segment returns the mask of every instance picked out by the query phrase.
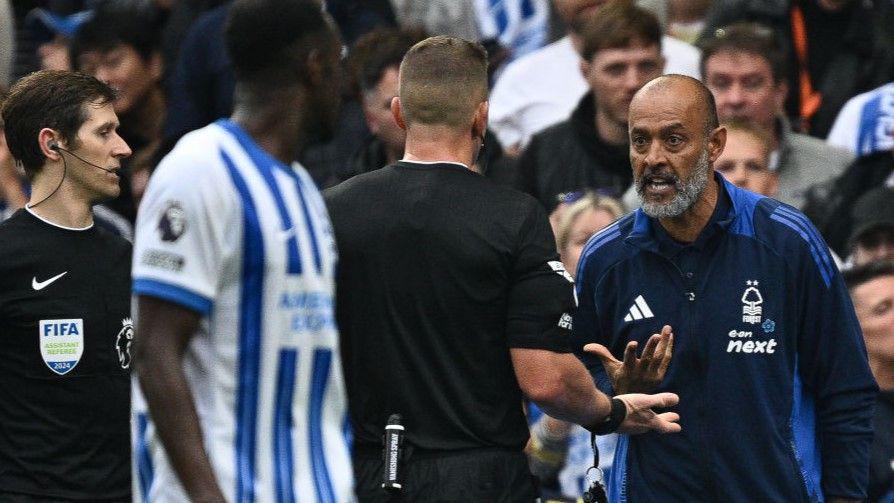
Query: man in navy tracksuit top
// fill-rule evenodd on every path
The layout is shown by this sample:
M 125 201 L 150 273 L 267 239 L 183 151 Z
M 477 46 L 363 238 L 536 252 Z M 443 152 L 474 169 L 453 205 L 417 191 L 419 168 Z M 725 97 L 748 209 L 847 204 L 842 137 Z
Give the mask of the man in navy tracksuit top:
M 820 235 L 801 213 L 774 200 L 739 189 L 713 173 L 712 163 L 724 149 L 726 131 L 718 125 L 711 95 L 697 80 L 667 75 L 652 81 L 634 96 L 630 110 L 631 164 L 643 207 L 592 237 L 582 255 L 577 276 L 579 308 L 573 322 L 577 347 L 594 341 L 605 346 L 619 359 L 630 340 L 642 345 L 665 324 L 673 327 L 673 356 L 656 390 L 678 392 L 681 434 L 620 437 L 608 490 L 611 501 L 840 502 L 862 499 L 866 494 L 872 409 L 877 390 L 868 366 L 860 329 L 846 289 Z M 604 391 L 620 382 L 605 370 L 600 360 L 587 353 L 580 355 Z

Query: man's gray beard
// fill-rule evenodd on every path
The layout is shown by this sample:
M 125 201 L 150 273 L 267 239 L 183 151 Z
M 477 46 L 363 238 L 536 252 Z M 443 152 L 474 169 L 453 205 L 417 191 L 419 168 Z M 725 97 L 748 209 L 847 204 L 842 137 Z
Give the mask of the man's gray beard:
M 647 202 L 644 198 L 644 184 L 645 174 L 635 181 L 635 187 L 642 203 L 642 209 L 646 215 L 658 219 L 679 217 L 693 206 L 707 186 L 712 169 L 709 159 L 708 149 L 704 149 L 698 159 L 692 175 L 684 182 L 678 179 L 674 181 L 676 193 L 672 200 L 666 204 Z

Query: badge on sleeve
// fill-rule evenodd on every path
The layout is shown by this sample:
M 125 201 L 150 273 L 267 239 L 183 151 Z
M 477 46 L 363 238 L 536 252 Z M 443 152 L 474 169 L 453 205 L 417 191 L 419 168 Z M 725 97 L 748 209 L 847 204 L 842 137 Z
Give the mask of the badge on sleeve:
M 133 324 L 131 318 L 126 318 L 122 320 L 122 327 L 116 338 L 116 349 L 118 356 L 119 363 L 122 369 L 128 369 L 131 362 L 131 347 L 133 339 Z
M 158 224 L 158 230 L 163 241 L 170 242 L 176 241 L 186 231 L 187 225 L 187 221 L 185 212 L 178 201 L 170 201 L 163 213 Z
M 83 353 L 84 347 L 84 328 L 82 319 L 59 319 L 55 320 L 39 320 L 39 342 L 42 357 L 47 366 L 54 372 L 60 375 L 64 375 L 73 370 L 78 363 Z

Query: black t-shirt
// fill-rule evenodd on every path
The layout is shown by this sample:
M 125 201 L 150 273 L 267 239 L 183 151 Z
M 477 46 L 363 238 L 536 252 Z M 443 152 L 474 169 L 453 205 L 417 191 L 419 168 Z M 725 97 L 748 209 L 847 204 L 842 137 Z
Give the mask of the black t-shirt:
M 129 351 L 133 333 L 130 318 L 130 268 L 131 246 L 126 240 L 95 227 L 84 230 L 70 230 L 50 224 L 21 209 L 0 225 L 0 404 L 0 501 L 7 492 L 48 498 L 93 501 L 130 499 L 130 404 Z
M 534 198 L 495 184 L 457 163 L 430 164 L 404 162 L 361 175 L 325 192 L 340 254 L 336 307 L 345 375 L 356 442 L 362 446 L 378 446 L 389 414 L 402 413 L 406 438 L 417 448 L 447 450 L 483 447 L 521 448 L 529 436 L 522 410 L 522 397 L 511 363 L 509 348 L 529 348 L 569 352 L 570 310 L 573 304 L 572 283 L 559 262 L 546 214 Z

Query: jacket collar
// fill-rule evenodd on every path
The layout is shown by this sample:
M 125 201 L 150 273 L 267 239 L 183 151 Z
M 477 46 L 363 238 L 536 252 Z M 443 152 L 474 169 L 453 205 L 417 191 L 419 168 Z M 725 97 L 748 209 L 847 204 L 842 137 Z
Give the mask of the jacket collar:
M 696 240 L 696 244 L 705 241 L 700 238 L 707 232 L 726 232 L 732 223 L 743 214 L 748 193 L 729 182 L 718 173 L 714 172 L 714 178 L 718 181 L 720 190 L 728 196 L 729 208 L 726 215 L 716 216 L 712 214 L 711 220 Z M 656 233 L 655 226 L 660 225 L 657 220 L 645 214 L 641 208 L 635 211 L 632 230 L 624 241 L 639 248 L 659 253 L 659 243 Z M 717 227 L 716 231 L 707 227 L 712 225 Z
M 791 127 L 790 121 L 783 115 L 778 115 L 775 123 L 778 136 L 778 144 L 777 149 L 770 153 L 770 170 L 778 172 L 782 168 L 787 165 L 789 158 L 792 153 L 792 136 L 794 132 Z

